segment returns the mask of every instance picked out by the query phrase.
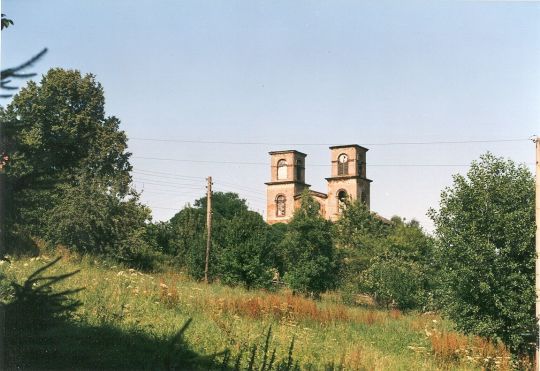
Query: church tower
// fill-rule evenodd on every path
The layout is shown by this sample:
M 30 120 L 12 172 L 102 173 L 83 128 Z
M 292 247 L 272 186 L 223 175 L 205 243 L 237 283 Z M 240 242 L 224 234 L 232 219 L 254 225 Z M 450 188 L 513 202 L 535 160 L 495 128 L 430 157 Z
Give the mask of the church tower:
M 295 196 L 301 194 L 304 189 L 309 188 L 309 185 L 305 183 L 305 162 L 306 154 L 293 150 L 269 152 L 271 159 L 271 181 L 266 183 L 267 187 L 267 223 L 271 224 L 283 222 L 288 222 L 294 213 L 295 203 Z
M 331 177 L 327 178 L 328 186 L 327 213 L 327 218 L 333 221 L 338 219 L 345 200 L 360 200 L 366 204 L 369 209 L 370 202 L 370 184 L 372 181 L 366 178 L 366 153 L 369 149 L 356 145 L 342 145 L 330 147 L 331 153 L 331 165 L 332 163 Z

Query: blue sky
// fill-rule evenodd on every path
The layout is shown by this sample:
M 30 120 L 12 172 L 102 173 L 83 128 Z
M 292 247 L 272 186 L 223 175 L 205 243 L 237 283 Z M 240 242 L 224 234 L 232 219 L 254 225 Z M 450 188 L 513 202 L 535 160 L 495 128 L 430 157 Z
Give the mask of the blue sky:
M 387 217 L 398 215 L 419 220 L 429 231 L 433 227 L 425 214 L 429 207 L 437 207 L 441 189 L 451 184 L 451 174 L 467 171 L 466 165 L 487 151 L 531 165 L 535 162 L 533 143 L 525 141 L 486 143 L 411 145 L 374 145 L 378 143 L 513 139 L 525 139 L 540 132 L 540 2 L 398 2 L 314 1 L 71 1 L 3 0 L 2 9 L 16 24 L 2 32 L 2 68 L 19 64 L 45 46 L 50 51 L 33 69 L 40 74 L 52 67 L 72 68 L 95 74 L 104 87 L 108 114 L 117 116 L 130 139 L 136 189 L 144 189 L 143 199 L 153 210 L 155 219 L 166 220 L 187 203 L 205 194 L 205 176 L 213 175 L 216 190 L 239 192 L 255 211 L 265 212 L 265 181 L 270 180 L 268 150 L 295 149 L 308 153 L 306 177 L 313 189 L 324 192 L 329 171 L 329 144 L 359 143 L 368 146 L 367 176 L 373 180 L 371 192 L 372 209 Z M 238 145 L 147 141 L 143 138 L 246 142 L 283 143 L 291 145 Z M 146 159 L 142 157 L 175 159 L 180 161 Z M 406 166 L 402 165 L 445 165 L 441 166 Z

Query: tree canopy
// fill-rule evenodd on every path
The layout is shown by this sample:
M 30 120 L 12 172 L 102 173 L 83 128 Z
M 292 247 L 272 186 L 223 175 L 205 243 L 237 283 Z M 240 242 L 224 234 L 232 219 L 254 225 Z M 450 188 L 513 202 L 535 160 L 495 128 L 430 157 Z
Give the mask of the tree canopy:
M 461 330 L 494 339 L 501 339 L 516 352 L 524 352 L 535 338 L 536 329 L 534 312 L 535 294 L 534 286 L 535 254 L 534 178 L 526 167 L 487 153 L 472 163 L 467 175 L 455 175 L 453 185 L 442 191 L 439 210 L 431 210 L 430 215 L 436 226 L 438 260 L 442 266 L 442 307 L 455 322 Z
M 30 82 L 14 96 L 13 100 L 1 113 L 1 119 L 5 129 L 10 160 L 6 168 L 10 198 L 8 208 L 8 223 L 15 234 L 42 238 L 51 242 L 65 244 L 83 251 L 107 251 L 116 256 L 119 252 L 118 243 L 130 240 L 130 250 L 140 248 L 145 243 L 135 236 L 140 235 L 145 222 L 151 217 L 149 211 L 138 203 L 138 196 L 131 187 L 130 165 L 126 134 L 119 129 L 120 122 L 115 116 L 105 116 L 105 101 L 103 89 L 92 74 L 82 76 L 79 71 L 56 68 L 44 75 L 40 83 Z
M 246 200 L 239 198 L 238 194 L 229 192 L 214 192 L 212 196 L 212 208 L 213 222 L 209 271 L 211 279 L 218 279 L 228 284 L 235 285 L 243 285 L 249 288 L 254 287 L 267 287 L 271 282 L 271 252 L 273 244 L 269 234 L 271 229 L 264 221 L 261 215 L 248 209 Z M 170 237 L 168 251 L 175 255 L 177 263 L 186 267 L 191 275 L 198 279 L 202 278 L 204 270 L 206 235 L 206 210 L 207 200 L 205 196 L 194 201 L 194 206 L 187 206 L 175 215 L 170 221 Z
M 321 293 L 336 286 L 338 279 L 337 261 L 332 237 L 331 224 L 320 215 L 318 203 L 307 192 L 303 192 L 300 207 L 296 210 L 289 224 L 283 239 L 279 246 L 285 257 L 285 280 L 293 290 L 305 294 L 309 294 L 316 297 Z

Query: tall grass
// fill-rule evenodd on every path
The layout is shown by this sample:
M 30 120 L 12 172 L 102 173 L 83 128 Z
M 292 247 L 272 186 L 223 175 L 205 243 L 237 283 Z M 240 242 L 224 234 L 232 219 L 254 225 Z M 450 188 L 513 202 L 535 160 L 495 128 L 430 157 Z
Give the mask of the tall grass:
M 434 315 L 405 314 L 395 310 L 388 311 L 342 305 L 332 294 L 318 302 L 294 295 L 286 291 L 275 293 L 226 287 L 218 284 L 206 285 L 191 280 L 179 271 L 150 275 L 94 258 L 71 256 L 52 267 L 50 275 L 63 274 L 79 269 L 80 273 L 57 283 L 58 292 L 84 286 L 84 291 L 73 293 L 73 299 L 82 303 L 62 327 L 48 330 L 49 344 L 41 345 L 53 350 L 31 365 L 59 369 L 85 368 L 116 369 L 167 369 L 186 364 L 195 369 L 278 369 L 282 367 L 309 369 L 394 370 L 479 369 L 486 367 L 486 363 L 475 361 L 475 357 L 493 358 L 488 367 L 505 369 L 510 362 L 505 349 L 459 335 L 451 330 L 451 325 Z M 38 258 L 16 260 L 0 265 L 0 269 L 8 279 L 23 282 L 33 272 L 53 258 L 42 256 Z M 457 349 L 468 349 L 463 356 L 454 356 Z M 179 330 L 191 318 L 191 323 L 179 335 Z M 437 332 L 432 331 L 434 320 L 438 321 Z

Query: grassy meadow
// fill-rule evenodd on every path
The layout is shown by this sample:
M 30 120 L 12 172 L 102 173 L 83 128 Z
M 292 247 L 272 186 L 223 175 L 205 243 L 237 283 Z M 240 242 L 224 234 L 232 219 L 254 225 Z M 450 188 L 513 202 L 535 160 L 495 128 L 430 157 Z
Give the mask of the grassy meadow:
M 402 313 L 396 310 L 382 310 L 365 306 L 345 306 L 337 293 L 325 294 L 319 302 L 294 295 L 284 289 L 274 292 L 252 291 L 224 286 L 218 283 L 207 285 L 193 281 L 181 272 L 147 274 L 95 258 L 70 256 L 66 253 L 60 261 L 44 273 L 46 277 L 81 270 L 76 274 L 53 285 L 55 293 L 67 289 L 85 288 L 69 296 L 81 302 L 71 317 L 28 335 L 18 333 L 19 348 L 6 355 L 12 366 L 17 365 L 27 369 L 277 369 L 337 369 L 366 370 L 508 369 L 510 365 L 509 353 L 501 346 L 494 346 L 482 339 L 463 336 L 452 330 L 452 325 L 434 314 Z M 0 265 L 0 271 L 6 276 L 4 282 L 13 280 L 20 283 L 54 257 L 42 255 L 36 258 L 13 259 Z

